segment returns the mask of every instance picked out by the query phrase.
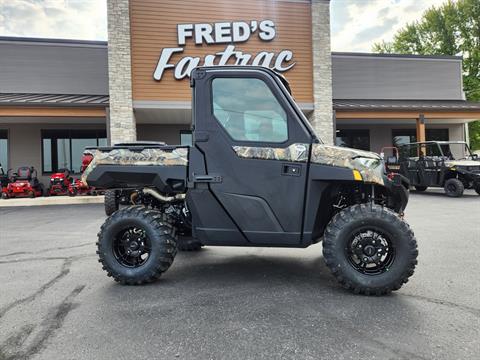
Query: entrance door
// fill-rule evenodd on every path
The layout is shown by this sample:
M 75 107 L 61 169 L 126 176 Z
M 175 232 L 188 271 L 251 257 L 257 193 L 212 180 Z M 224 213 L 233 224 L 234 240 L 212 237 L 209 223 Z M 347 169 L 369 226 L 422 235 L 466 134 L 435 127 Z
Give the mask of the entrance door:
M 195 109 L 195 145 L 204 155 L 207 174 L 215 180 L 208 185 L 210 191 L 247 241 L 253 244 L 295 245 L 301 241 L 301 236 L 306 185 L 309 148 L 312 138 L 309 132 L 291 104 L 285 87 L 266 70 L 244 70 L 231 72 L 226 70 L 219 70 L 206 73 L 206 77 L 195 85 L 196 102 Z M 208 216 L 201 213 L 201 206 L 197 202 L 196 206 L 199 217 Z M 204 98 L 199 108 L 198 100 Z M 208 104 L 203 102 L 210 98 Z

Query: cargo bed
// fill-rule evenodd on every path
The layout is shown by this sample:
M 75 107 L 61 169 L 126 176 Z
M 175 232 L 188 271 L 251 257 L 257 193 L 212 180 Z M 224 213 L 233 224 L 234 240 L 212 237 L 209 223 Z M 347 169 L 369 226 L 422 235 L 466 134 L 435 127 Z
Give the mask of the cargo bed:
M 143 143 L 126 143 L 108 147 L 90 147 L 85 150 L 93 155 L 93 159 L 84 172 L 82 178 L 88 185 L 103 189 L 136 189 L 148 187 L 156 188 L 163 193 L 177 193 L 185 191 L 187 180 L 188 156 L 189 146 L 171 146 L 160 143 Z

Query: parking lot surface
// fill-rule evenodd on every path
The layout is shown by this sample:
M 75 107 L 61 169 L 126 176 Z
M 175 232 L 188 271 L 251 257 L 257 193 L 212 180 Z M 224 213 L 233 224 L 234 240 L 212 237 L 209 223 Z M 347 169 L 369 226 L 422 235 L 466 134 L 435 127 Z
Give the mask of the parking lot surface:
M 169 271 L 157 282 L 147 286 L 131 287 L 117 285 L 102 271 L 95 254 L 96 234 L 105 217 L 101 205 L 88 205 L 0 208 L 0 360 L 17 359 L 480 359 L 480 259 L 480 197 L 468 190 L 463 198 L 449 199 L 438 190 L 421 194 L 412 194 L 406 217 L 415 232 L 419 245 L 419 263 L 414 276 L 401 290 L 385 297 L 356 296 L 340 288 L 323 263 L 320 244 L 304 249 L 236 248 L 207 247 L 197 253 L 179 253 Z

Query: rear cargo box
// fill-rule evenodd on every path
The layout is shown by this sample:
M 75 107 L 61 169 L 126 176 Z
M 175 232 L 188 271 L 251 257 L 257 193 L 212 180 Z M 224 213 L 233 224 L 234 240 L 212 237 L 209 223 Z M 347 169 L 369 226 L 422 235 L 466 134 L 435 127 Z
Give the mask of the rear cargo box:
M 94 156 L 92 161 L 86 169 L 82 177 L 89 185 L 102 189 L 124 189 L 128 188 L 135 189 L 147 187 L 154 188 L 163 193 L 171 193 L 184 192 L 186 188 L 188 160 L 188 147 L 178 146 L 169 146 L 158 144 L 124 144 L 111 147 L 88 148 Z

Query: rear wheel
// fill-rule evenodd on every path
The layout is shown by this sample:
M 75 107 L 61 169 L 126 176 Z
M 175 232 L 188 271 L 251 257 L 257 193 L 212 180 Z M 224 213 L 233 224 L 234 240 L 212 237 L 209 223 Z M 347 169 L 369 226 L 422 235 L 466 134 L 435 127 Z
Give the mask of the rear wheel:
M 328 225 L 324 235 L 323 248 L 323 254 L 327 265 L 338 281 L 346 288 L 354 292 L 369 295 L 383 295 L 400 288 L 408 279 L 413 274 L 418 253 L 416 240 L 413 233 L 408 224 L 392 211 L 378 205 L 363 204 L 352 206 L 344 209 L 335 215 Z
M 117 199 L 116 192 L 115 190 L 107 190 L 105 193 L 104 199 L 104 203 L 105 211 L 106 215 L 109 216 L 119 209 L 119 200 Z
M 176 238 L 175 231 L 168 221 L 166 217 L 157 211 L 149 210 L 141 206 L 134 206 L 121 209 L 108 218 L 102 226 L 98 236 L 97 253 L 105 271 L 118 282 L 128 285 L 137 285 L 151 282 L 159 278 L 172 264 L 176 253 Z
M 416 191 L 422 192 L 427 190 L 428 187 L 426 186 L 415 186 Z
M 463 194 L 464 190 L 464 186 L 462 182 L 458 179 L 454 178 L 453 178 L 446 180 L 444 187 L 445 192 L 447 196 L 452 197 L 461 197 Z

